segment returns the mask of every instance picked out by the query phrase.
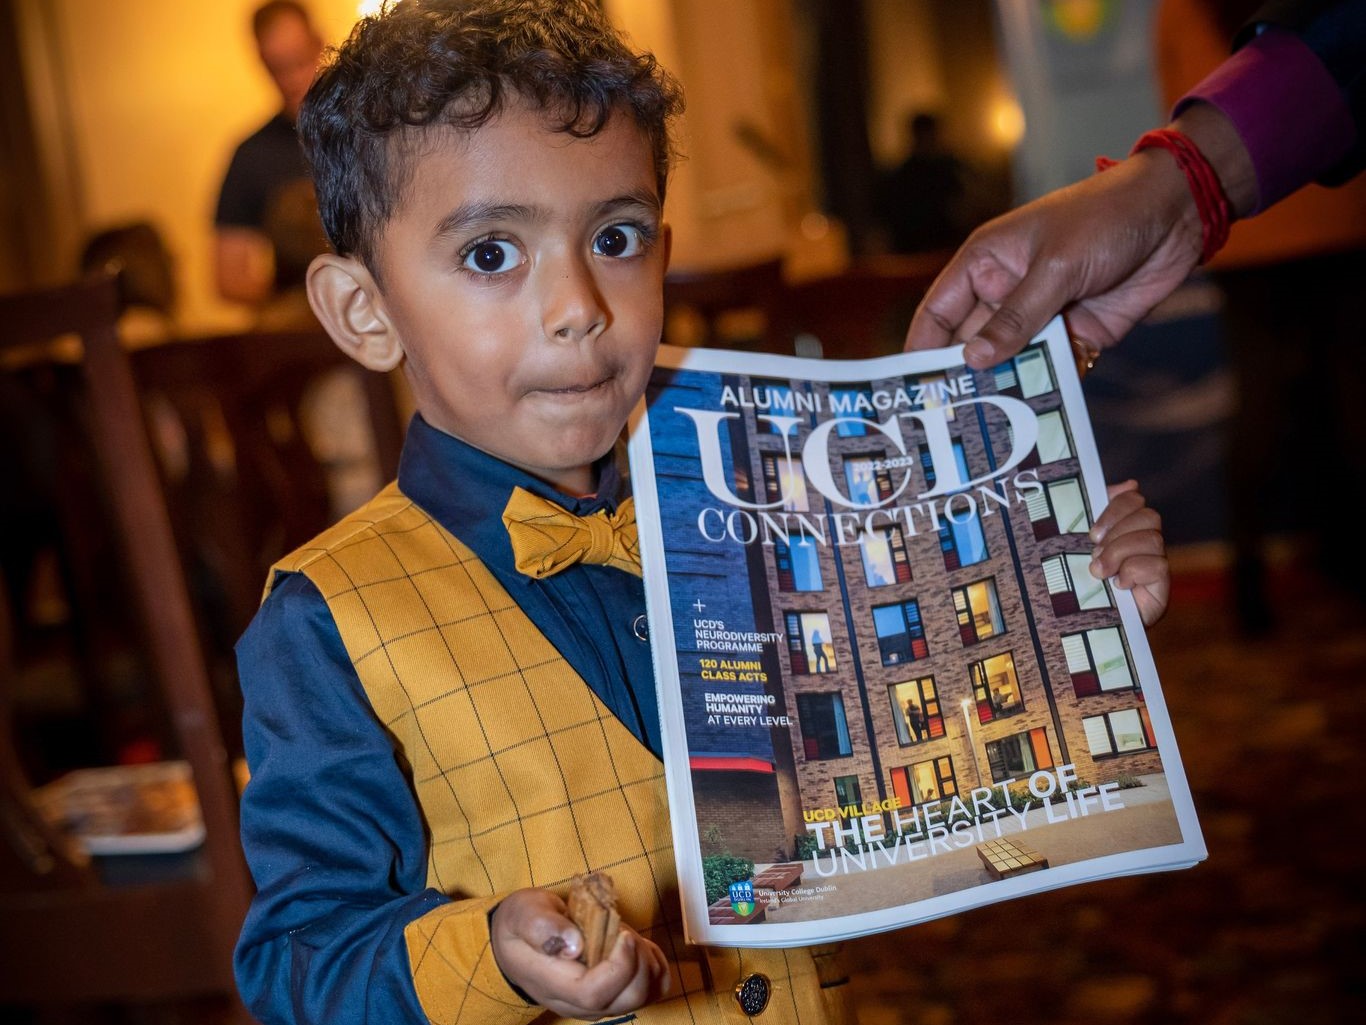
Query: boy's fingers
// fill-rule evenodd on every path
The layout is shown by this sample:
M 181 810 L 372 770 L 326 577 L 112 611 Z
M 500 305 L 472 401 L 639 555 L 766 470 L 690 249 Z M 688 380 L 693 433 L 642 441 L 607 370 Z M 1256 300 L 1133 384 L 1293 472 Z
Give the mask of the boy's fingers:
M 1100 579 L 1119 576 L 1123 571 L 1131 570 L 1128 563 L 1138 559 L 1152 559 L 1162 567 L 1162 574 L 1167 570 L 1166 550 L 1161 534 L 1153 530 L 1136 530 L 1115 538 L 1109 543 L 1091 553 L 1091 575 Z
M 516 930 L 518 938 L 530 947 L 547 955 L 572 961 L 577 959 L 582 949 L 582 935 L 573 922 L 563 915 L 555 912 L 526 916 L 518 921 Z
M 1146 501 L 1143 495 L 1135 489 L 1112 490 L 1106 507 L 1097 518 L 1097 524 L 1111 525 L 1125 516 L 1146 505 Z
M 1093 544 L 1099 545 L 1119 535 L 1136 530 L 1161 530 L 1161 515 L 1147 506 L 1141 495 L 1136 492 L 1125 492 L 1116 497 L 1097 520 L 1088 533 Z
M 647 968 L 651 978 L 659 984 L 661 993 L 667 990 L 670 984 L 667 959 L 662 949 L 656 944 L 636 934 L 637 955 Z
M 1098 525 L 1103 529 L 1098 544 L 1109 544 L 1127 534 L 1137 532 L 1152 532 L 1161 533 L 1162 523 L 1160 513 L 1144 504 L 1133 509 L 1117 511 L 1116 516 L 1107 521 L 1098 521 Z
M 618 948 L 630 944 L 629 962 L 633 969 L 632 973 L 607 1009 L 609 1013 L 637 1008 L 651 1001 L 659 992 L 658 970 L 654 958 L 646 951 L 639 949 L 641 945 L 633 935 L 623 932 L 618 941 Z M 614 949 L 614 957 L 619 951 Z
M 595 1009 L 598 1016 L 611 1012 L 621 999 L 622 995 L 631 984 L 639 968 L 636 952 L 636 936 L 631 930 L 623 929 L 618 935 L 610 954 L 592 968 L 586 970 L 575 985 L 575 1002 L 588 1009 Z M 631 1009 L 641 1005 L 635 1004 Z
M 1125 589 L 1130 589 L 1164 583 L 1169 579 L 1165 559 L 1158 555 L 1135 555 L 1125 560 L 1114 575 L 1117 585 Z
M 1170 596 L 1170 578 L 1165 558 L 1158 556 L 1135 556 L 1126 560 L 1114 578 L 1117 587 L 1129 591 L 1133 597 L 1143 623 L 1149 627 L 1157 621 L 1166 609 Z

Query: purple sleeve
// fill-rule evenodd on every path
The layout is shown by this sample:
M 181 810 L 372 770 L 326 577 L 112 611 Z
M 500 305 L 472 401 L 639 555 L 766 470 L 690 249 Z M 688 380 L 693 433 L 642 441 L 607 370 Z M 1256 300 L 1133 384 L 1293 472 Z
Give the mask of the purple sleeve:
M 1175 104 L 1173 118 L 1193 102 L 1204 101 L 1218 108 L 1232 121 L 1252 159 L 1260 188 L 1257 203 L 1247 216 L 1258 213 L 1324 173 L 1347 153 L 1355 136 L 1355 123 L 1338 84 L 1309 46 L 1291 32 L 1269 27 L 1227 60 Z

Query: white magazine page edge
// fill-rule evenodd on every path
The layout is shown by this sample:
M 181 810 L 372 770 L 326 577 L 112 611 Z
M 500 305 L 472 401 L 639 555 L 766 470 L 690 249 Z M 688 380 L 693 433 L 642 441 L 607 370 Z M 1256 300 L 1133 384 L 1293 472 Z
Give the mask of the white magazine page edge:
M 1204 859 L 1208 854 L 1176 741 L 1175 732 L 1145 627 L 1131 591 L 1118 587 L 1111 578 L 1107 584 L 1120 616 L 1153 728 L 1169 791 L 1183 839 L 1174 847 L 1188 854 L 1192 862 Z M 1081 419 L 1067 418 L 1091 507 L 1098 518 L 1109 503 L 1107 488 L 1089 415 Z M 1053 357 L 1065 409 L 1087 409 L 1079 375 L 1076 371 L 1070 339 L 1062 317 L 1058 315 L 1040 332 Z

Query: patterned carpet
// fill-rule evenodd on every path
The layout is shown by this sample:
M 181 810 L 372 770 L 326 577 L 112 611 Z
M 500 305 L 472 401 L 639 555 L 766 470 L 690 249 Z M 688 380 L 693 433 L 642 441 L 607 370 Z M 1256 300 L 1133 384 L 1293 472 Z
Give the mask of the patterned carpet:
M 1210 853 L 1207 863 L 1179 872 L 1107 881 L 1025 898 L 911 928 L 895 936 L 854 941 L 850 958 L 863 1025 L 1094 1025 L 1099 1022 L 1222 1025 L 1335 1025 L 1366 1020 L 1366 977 L 1360 965 L 1366 942 L 1361 876 L 1366 863 L 1358 828 L 1365 771 L 1362 686 L 1366 681 L 1366 605 L 1327 584 L 1294 561 L 1283 558 L 1271 576 L 1272 633 L 1252 641 L 1236 631 L 1222 571 L 1193 553 L 1174 555 L 1178 575 L 1171 611 L 1151 632 L 1152 645 Z

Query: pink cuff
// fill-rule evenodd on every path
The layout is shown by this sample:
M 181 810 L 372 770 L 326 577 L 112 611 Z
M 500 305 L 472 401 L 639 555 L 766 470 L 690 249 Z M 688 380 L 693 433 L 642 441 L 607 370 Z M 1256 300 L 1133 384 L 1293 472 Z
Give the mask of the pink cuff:
M 1223 112 L 1234 125 L 1252 160 L 1258 183 L 1258 199 L 1250 217 L 1323 174 L 1349 151 L 1356 129 L 1340 87 L 1309 46 L 1293 33 L 1269 27 L 1226 61 L 1175 104 L 1173 118 L 1193 102 L 1208 102 Z

